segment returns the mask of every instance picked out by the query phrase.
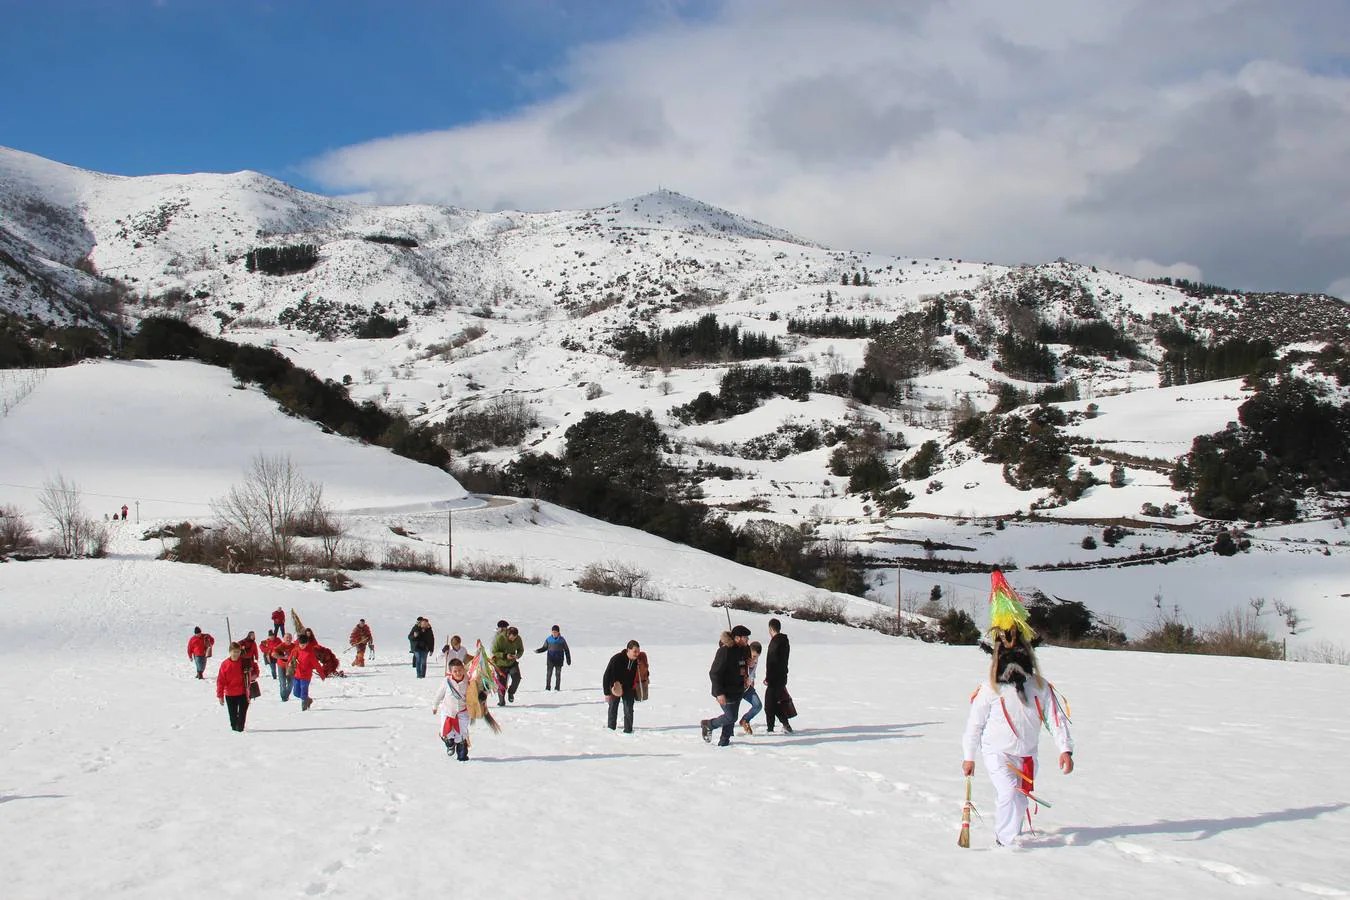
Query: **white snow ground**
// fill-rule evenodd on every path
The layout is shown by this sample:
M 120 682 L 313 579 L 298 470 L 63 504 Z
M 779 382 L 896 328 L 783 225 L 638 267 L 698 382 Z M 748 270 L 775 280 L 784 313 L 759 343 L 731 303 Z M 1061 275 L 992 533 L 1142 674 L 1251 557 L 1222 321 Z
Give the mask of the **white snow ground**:
M 315 586 L 153 560 L 161 542 L 138 540 L 148 522 L 116 524 L 107 560 L 0 563 L 0 861 L 6 898 L 216 896 L 341 897 L 528 892 L 561 897 L 714 895 L 983 897 L 1015 890 L 1051 900 L 1147 896 L 1164 898 L 1350 896 L 1342 849 L 1350 839 L 1349 731 L 1339 710 L 1350 682 L 1346 667 L 1046 648 L 1041 661 L 1072 704 L 1079 770 L 1068 778 L 1046 772 L 1038 793 L 1055 805 L 1037 817 L 1038 836 L 1019 849 L 998 850 L 977 821 L 971 851 L 956 847 L 962 789 L 959 740 L 970 693 L 987 671 L 978 649 L 935 646 L 834 626 L 788 621 L 798 734 L 739 736 L 724 750 L 700 742 L 696 722 L 713 713 L 706 673 L 725 615 L 707 601 L 733 589 L 798 601 L 811 592 L 786 581 L 542 504 L 455 511 L 456 556 L 518 561 L 549 585 L 492 585 L 413 574 L 357 572 L 362 589 L 332 595 Z M 53 372 L 0 422 L 0 482 L 59 471 L 84 483 L 96 513 L 132 485 L 168 499 L 210 497 L 232 481 L 258 445 L 316 466 L 348 517 L 356 539 L 378 546 L 402 522 L 434 549 L 441 515 L 406 507 L 463 497 L 443 475 L 288 419 L 204 369 L 183 364 L 172 383 L 221 393 L 214 405 L 125 397 L 114 416 L 63 381 L 125 385 L 137 367 L 103 364 Z M 372 623 L 378 645 L 370 668 L 314 685 L 314 709 L 278 702 L 268 678 L 243 735 L 230 732 L 210 682 L 196 682 L 184 650 L 192 626 L 263 630 L 275 606 L 293 607 L 337 650 L 358 616 Z M 543 693 L 541 657 L 528 654 L 519 702 L 502 712 L 502 735 L 477 729 L 470 763 L 447 759 L 430 708 L 437 681 L 414 679 L 403 638 L 416 615 L 429 616 L 439 637 L 488 638 L 500 616 L 520 625 L 530 650 L 559 622 L 574 649 L 563 692 Z M 607 658 L 634 636 L 652 656 L 653 699 L 638 706 L 635 735 L 609 734 L 598 682 Z M 580 594 L 568 582 L 587 563 L 616 557 L 649 568 L 665 603 Z M 162 448 L 161 433 L 176 421 L 220 426 L 237 439 Z M 975 778 L 975 804 L 992 813 L 991 793 L 982 771 Z M 0 503 L 32 504 L 24 490 L 0 486 Z M 765 616 L 737 615 L 763 641 Z M 27 447 L 30 474 L 12 476 Z

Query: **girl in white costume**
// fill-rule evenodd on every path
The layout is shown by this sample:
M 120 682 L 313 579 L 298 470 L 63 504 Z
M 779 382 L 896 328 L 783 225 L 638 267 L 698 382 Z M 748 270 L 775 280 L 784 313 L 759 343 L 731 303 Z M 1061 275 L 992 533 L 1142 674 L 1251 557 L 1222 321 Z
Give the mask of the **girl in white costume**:
M 1025 825 L 1038 768 L 1037 751 L 1040 729 L 1045 726 L 1053 735 L 1059 751 L 1058 767 L 1067 775 L 1073 771 L 1073 745 L 1066 710 L 1054 688 L 1039 673 L 1032 645 L 1034 634 L 1027 623 L 1026 610 L 998 571 L 994 572 L 990 641 L 981 645 L 992 657 L 989 680 L 974 694 L 963 739 L 963 774 L 972 775 L 977 751 L 983 759 L 997 797 L 993 828 L 999 845 L 1011 844 Z

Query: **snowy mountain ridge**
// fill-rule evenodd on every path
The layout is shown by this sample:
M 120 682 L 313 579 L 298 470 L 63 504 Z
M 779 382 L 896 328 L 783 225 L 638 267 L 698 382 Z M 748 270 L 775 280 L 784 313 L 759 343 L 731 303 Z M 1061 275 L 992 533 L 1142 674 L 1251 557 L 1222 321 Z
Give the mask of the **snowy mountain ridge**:
M 845 541 L 879 565 L 894 559 L 898 568 L 1000 564 L 1038 569 L 1035 583 L 1062 596 L 1082 596 L 1074 565 L 1124 565 L 1158 552 L 1178 556 L 1207 549 L 1216 527 L 1193 514 L 1169 480 L 1170 467 L 1198 435 L 1222 431 L 1251 393 L 1233 379 L 1160 388 L 1161 329 L 1176 326 L 1215 339 L 1270 337 L 1277 345 L 1309 347 L 1350 336 L 1350 311 L 1326 296 L 1192 292 L 1066 261 L 1022 267 L 833 250 L 665 189 L 588 211 L 488 212 L 422 205 L 378 207 L 310 194 L 256 173 L 115 177 L 72 168 L 17 151 L 0 149 L 0 311 L 58 324 L 88 320 L 84 298 L 110 276 L 131 291 L 121 313 L 128 320 L 167 312 L 234 341 L 275 345 L 296 363 L 346 387 L 353 398 L 400 409 L 420 424 L 442 425 L 501 404 L 517 405 L 529 423 L 518 440 L 462 453 L 459 465 L 503 465 L 527 453 L 562 452 L 568 428 L 588 413 L 650 410 L 668 442 L 668 462 L 694 475 L 702 500 L 738 526 L 763 519 Z M 882 324 L 936 314 L 943 320 L 930 348 L 937 361 L 907 380 L 903 398 L 886 405 L 814 390 L 806 398 L 771 397 L 749 411 L 704 421 L 679 418 L 704 392 L 714 395 L 736 359 L 628 364 L 615 344 L 622 335 L 691 326 L 702 317 L 780 342 L 781 355 L 743 363 L 807 368 L 816 381 L 853 373 L 864 364 L 870 338 L 806 333 L 795 322 L 855 318 Z M 950 433 L 959 418 L 994 408 L 1004 387 L 1030 395 L 1072 384 L 1075 399 L 1060 400 L 1076 468 L 1096 483 L 1067 500 L 1048 487 L 1016 486 L 1004 468 Z M 1344 572 L 1347 540 L 1331 526 L 1276 526 L 1268 539 L 1254 531 L 1253 552 L 1279 558 L 1283 585 L 1337 603 L 1330 572 Z M 834 470 L 832 434 L 879 428 L 883 462 L 897 470 L 913 461 L 927 441 L 941 446 L 931 470 L 901 481 L 913 498 L 903 510 L 888 509 Z M 1132 353 L 1089 351 L 1048 338 L 1053 382 L 1020 378 L 999 367 L 996 342 L 1017 329 L 1034 337 L 1038 323 L 1061 329 L 1096 323 L 1137 347 Z M 259 249 L 313 247 L 313 261 L 283 275 L 250 268 L 251 254 Z M 1161 567 L 1119 570 L 1122 589 L 1152 603 Z M 896 568 L 869 573 L 869 596 L 895 603 Z M 1133 529 L 1113 550 L 1083 546 L 1108 521 Z M 351 336 L 373 318 L 398 333 L 378 340 Z M 924 541 L 952 546 L 926 562 Z M 1028 519 L 995 532 L 994 521 Z M 1301 542 L 1326 539 L 1326 554 Z

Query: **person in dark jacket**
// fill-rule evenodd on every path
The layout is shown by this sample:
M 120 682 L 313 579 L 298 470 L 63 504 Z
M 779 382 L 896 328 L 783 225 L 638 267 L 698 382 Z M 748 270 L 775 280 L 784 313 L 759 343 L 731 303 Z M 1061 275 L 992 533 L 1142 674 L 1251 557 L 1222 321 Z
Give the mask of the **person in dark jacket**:
M 413 662 L 417 678 L 425 678 L 427 659 L 430 653 L 434 651 L 434 632 L 428 620 L 423 617 L 418 617 L 417 621 L 409 633 L 410 648 L 413 654 Z
M 765 656 L 765 682 L 764 708 L 768 732 L 773 732 L 776 719 L 781 720 L 784 731 L 791 734 L 793 729 L 787 718 L 781 718 L 778 714 L 778 705 L 786 689 L 790 651 L 790 645 L 787 636 L 781 632 L 781 623 L 779 619 L 773 618 L 768 621 L 768 629 L 771 638 Z
M 546 660 L 546 680 L 545 691 L 549 690 L 556 673 L 557 690 L 561 691 L 561 669 L 564 663 L 571 665 L 570 649 L 565 639 L 560 632 L 560 625 L 552 625 L 551 633 L 542 646 L 536 649 L 536 653 L 547 653 Z
M 750 652 L 748 644 L 750 631 L 745 625 L 737 625 L 729 632 L 723 632 L 710 672 L 711 692 L 721 708 L 721 715 L 714 719 L 700 721 L 702 739 L 709 742 L 712 731 L 721 728 L 718 746 L 729 746 L 732 732 L 739 716 L 739 708 L 745 686 L 747 667 Z
M 631 639 L 625 649 L 615 654 L 609 661 L 602 679 L 602 690 L 606 695 L 608 702 L 608 712 L 607 727 L 611 730 L 616 730 L 618 706 L 622 702 L 624 713 L 624 733 L 633 733 L 634 705 L 637 693 L 639 642 Z

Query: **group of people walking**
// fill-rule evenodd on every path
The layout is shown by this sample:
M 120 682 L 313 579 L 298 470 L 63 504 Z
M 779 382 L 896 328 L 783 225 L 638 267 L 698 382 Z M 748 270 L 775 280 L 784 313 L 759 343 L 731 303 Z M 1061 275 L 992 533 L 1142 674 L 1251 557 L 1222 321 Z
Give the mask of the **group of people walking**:
M 244 731 L 250 702 L 261 697 L 260 676 L 261 662 L 265 662 L 273 679 L 278 682 L 280 701 L 287 702 L 293 697 L 301 701 L 301 711 L 311 709 L 310 684 L 315 675 L 323 680 L 332 675 L 343 675 L 337 655 L 319 643 L 311 629 L 300 627 L 298 638 L 284 630 L 285 612 L 280 608 L 272 613 L 273 627 L 259 643 L 253 630 L 228 646 L 228 658 L 222 661 L 216 675 L 216 694 L 219 704 L 227 708 L 231 729 L 238 732 Z M 194 665 L 197 679 L 203 679 L 206 661 L 212 655 L 215 638 L 197 626 L 188 642 L 187 652 Z M 362 619 L 356 629 L 364 629 L 366 641 L 358 650 L 358 665 L 364 665 L 363 652 L 366 646 L 374 647 L 369 628 Z
M 992 573 L 990 628 L 981 646 L 991 657 L 988 680 L 973 694 L 963 741 L 962 772 L 969 778 L 981 756 L 995 791 L 994 833 L 1000 846 L 1014 842 L 1030 822 L 1029 811 L 1038 770 L 1037 748 L 1042 727 L 1053 736 L 1059 751 L 1058 766 L 1066 775 L 1075 769 L 1067 703 L 1041 672 L 1033 649 L 1039 640 L 1029 625 L 1026 610 L 999 571 Z M 728 746 L 738 724 L 744 734 L 754 734 L 753 720 L 763 711 L 766 731 L 792 733 L 796 707 L 787 687 L 791 646 L 778 618 L 768 620 L 769 645 L 765 649 L 744 624 L 723 631 L 708 675 L 719 715 L 699 721 L 702 740 Z M 285 630 L 286 613 L 280 608 L 272 613 L 273 627 L 259 645 L 252 631 L 232 643 L 216 675 L 216 694 L 235 732 L 244 731 L 250 701 L 259 697 L 260 660 L 266 663 L 284 702 L 295 696 L 305 711 L 312 706 L 309 688 L 313 676 L 343 675 L 337 656 L 296 620 L 298 638 Z M 472 720 L 482 717 L 495 730 L 499 727 L 485 706 L 493 691 L 499 708 L 514 702 L 520 685 L 524 641 L 518 628 L 500 619 L 489 650 L 481 645 L 472 653 L 455 634 L 441 649 L 445 676 L 433 703 L 433 713 L 442 717 L 440 736 L 449 754 L 464 762 L 469 758 L 469 727 Z M 638 640 L 631 640 L 607 662 L 600 685 L 607 702 L 606 727 L 617 731 L 621 709 L 623 733 L 633 733 L 635 704 L 649 697 L 650 664 Z M 534 652 L 546 655 L 545 690 L 562 690 L 562 667 L 572 665 L 572 653 L 557 624 Z M 428 659 L 435 647 L 435 634 L 428 619 L 419 616 L 408 636 L 416 678 L 425 678 Z M 187 643 L 196 679 L 202 679 L 216 639 L 197 626 Z M 375 644 L 370 626 L 362 618 L 350 633 L 350 646 L 357 651 L 353 665 L 361 668 Z M 764 699 L 758 695 L 760 660 L 764 665 Z M 962 846 L 968 846 L 968 824 L 963 824 Z
M 794 732 L 789 720 L 796 715 L 795 707 L 786 689 L 790 648 L 788 637 L 781 632 L 781 620 L 772 617 L 768 623 L 770 641 L 765 661 L 765 699 L 761 701 L 757 688 L 758 667 L 763 648 L 759 641 L 750 642 L 751 630 L 742 624 L 723 632 L 709 673 L 713 695 L 720 709 L 720 716 L 700 721 L 701 737 L 711 743 L 713 732 L 719 732 L 718 746 L 729 746 L 735 726 L 739 724 L 745 734 L 753 734 L 752 721 L 761 710 L 765 712 L 766 730 L 771 733 L 780 722 L 784 732 Z M 750 704 L 746 716 L 739 715 L 742 700 Z

